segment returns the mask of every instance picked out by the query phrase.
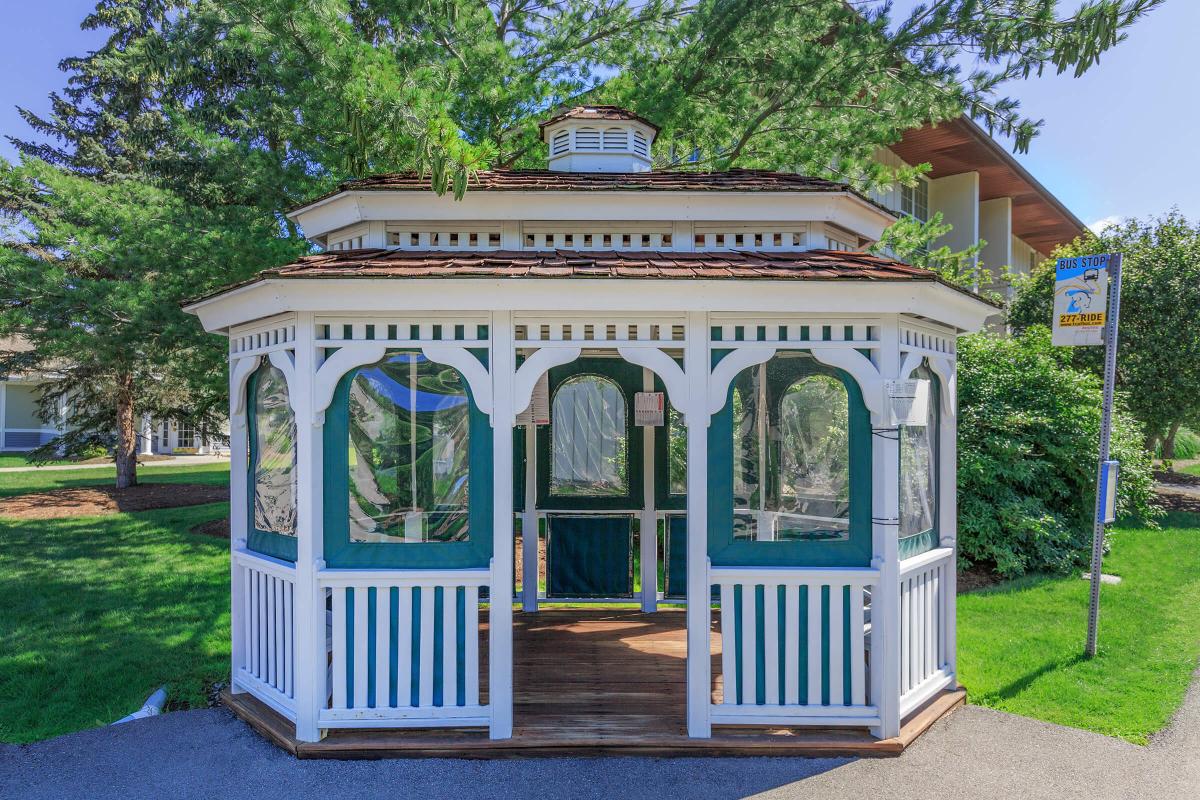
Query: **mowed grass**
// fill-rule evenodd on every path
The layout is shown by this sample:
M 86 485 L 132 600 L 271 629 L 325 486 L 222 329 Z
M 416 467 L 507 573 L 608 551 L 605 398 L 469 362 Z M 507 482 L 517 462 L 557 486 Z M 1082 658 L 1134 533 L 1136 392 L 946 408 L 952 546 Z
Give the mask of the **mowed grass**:
M 1073 577 L 1029 577 L 958 597 L 959 672 L 972 703 L 1122 738 L 1141 745 L 1166 725 L 1179 705 L 1200 657 L 1200 515 L 1176 513 L 1164 520 L 1161 530 L 1119 526 L 1111 533 L 1112 552 L 1105 557 L 1104 572 L 1122 576 L 1121 585 L 1102 585 L 1098 656 L 1090 660 L 1082 657 L 1086 636 L 1089 582 Z
M 1178 469 L 1179 472 L 1192 475 L 1200 475 L 1200 463 L 1196 463 L 1194 464 L 1187 465 Z
M 0 468 L 30 467 L 33 466 L 27 459 L 25 455 L 20 453 L 0 453 Z M 54 460 L 46 463 L 51 464 L 67 464 L 72 462 L 65 460 Z
M 191 526 L 228 515 L 228 504 L 218 504 L 89 518 L 25 521 L 0 518 L 0 594 L 4 599 L 0 622 L 0 742 L 24 743 L 111 722 L 138 709 L 153 690 L 169 683 L 172 706 L 205 706 L 205 688 L 229 675 L 229 557 L 227 540 L 188 533 Z
M 9 497 L 34 492 L 40 492 L 65 488 L 91 486 L 112 486 L 115 480 L 115 467 L 100 467 L 68 470 L 43 470 L 0 473 L 0 497 Z M 137 470 L 139 483 L 190 483 L 220 485 L 228 483 L 229 462 L 218 462 L 198 465 L 141 467 Z

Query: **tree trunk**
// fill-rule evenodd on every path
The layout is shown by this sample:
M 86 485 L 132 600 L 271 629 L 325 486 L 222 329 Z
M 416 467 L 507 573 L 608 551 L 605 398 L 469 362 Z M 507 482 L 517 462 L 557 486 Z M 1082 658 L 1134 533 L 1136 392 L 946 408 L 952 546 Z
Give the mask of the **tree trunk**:
M 116 468 L 116 489 L 127 488 L 137 485 L 137 431 L 135 423 L 133 388 L 134 380 L 131 374 L 126 373 L 118 376 L 118 385 L 116 401 L 116 429 L 117 439 L 114 457 Z
M 1181 422 L 1173 422 L 1162 442 L 1162 459 L 1175 459 L 1175 443 L 1176 435 L 1181 425 Z

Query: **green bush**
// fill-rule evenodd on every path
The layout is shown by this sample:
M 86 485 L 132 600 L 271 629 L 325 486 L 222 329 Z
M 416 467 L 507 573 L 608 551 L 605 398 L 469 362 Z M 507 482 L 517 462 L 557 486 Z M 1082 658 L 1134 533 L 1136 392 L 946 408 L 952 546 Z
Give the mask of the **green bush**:
M 1051 347 L 1048 329 L 1035 326 L 1019 336 L 1003 338 L 983 333 L 960 338 L 958 373 L 959 408 L 958 479 L 960 565 L 982 564 L 1007 577 L 1031 571 L 1065 571 L 1085 563 L 1090 549 L 1102 397 L 1102 384 L 1093 374 L 1070 367 L 1070 349 Z M 1111 456 L 1121 462 L 1118 513 L 1152 519 L 1160 513 L 1151 503 L 1153 482 L 1149 454 L 1143 449 L 1140 428 L 1121 407 L 1115 415 Z
M 1189 460 L 1200 458 L 1200 435 L 1187 428 L 1180 427 L 1175 438 L 1175 450 L 1174 459 Z M 1162 442 L 1158 441 L 1155 448 L 1155 458 L 1162 458 Z

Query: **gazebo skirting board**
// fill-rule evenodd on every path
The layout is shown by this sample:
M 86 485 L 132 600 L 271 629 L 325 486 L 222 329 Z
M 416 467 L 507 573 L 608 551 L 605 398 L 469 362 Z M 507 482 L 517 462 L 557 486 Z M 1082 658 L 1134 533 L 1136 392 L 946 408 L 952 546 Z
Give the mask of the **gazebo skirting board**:
M 298 742 L 293 723 L 250 693 L 222 694 L 224 705 L 274 743 L 300 758 L 464 757 L 485 758 L 617 754 L 659 756 L 737 755 L 814 756 L 896 756 L 936 721 L 966 700 L 962 688 L 940 689 L 907 711 L 898 736 L 878 740 L 861 727 L 714 726 L 712 739 L 688 738 L 685 714 L 686 626 L 683 611 L 664 610 L 651 614 L 625 609 L 542 609 L 538 614 L 514 614 L 514 733 L 511 739 L 493 740 L 480 728 L 332 730 L 320 742 Z M 712 702 L 719 708 L 724 696 L 721 675 L 722 642 L 719 611 L 713 614 L 711 633 L 713 672 Z M 486 654 L 487 624 L 484 610 L 479 626 L 480 652 Z M 481 664 L 481 695 L 486 699 L 486 664 Z

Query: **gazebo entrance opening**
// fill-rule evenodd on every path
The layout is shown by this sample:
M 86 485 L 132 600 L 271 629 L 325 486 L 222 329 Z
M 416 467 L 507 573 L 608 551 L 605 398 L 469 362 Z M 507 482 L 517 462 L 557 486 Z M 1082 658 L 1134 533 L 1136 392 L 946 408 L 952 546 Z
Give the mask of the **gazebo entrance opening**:
M 659 602 L 682 603 L 686 593 L 686 429 L 666 399 L 663 385 L 650 370 L 627 362 L 613 351 L 585 351 L 577 360 L 549 369 L 535 392 L 534 406 L 517 432 L 514 450 L 514 508 L 519 522 L 517 583 L 524 611 L 536 611 L 542 603 L 639 603 L 643 611 L 654 612 Z M 659 408 L 662 412 L 636 415 L 639 394 L 642 405 Z M 537 531 L 537 538 L 523 536 L 525 531 Z

